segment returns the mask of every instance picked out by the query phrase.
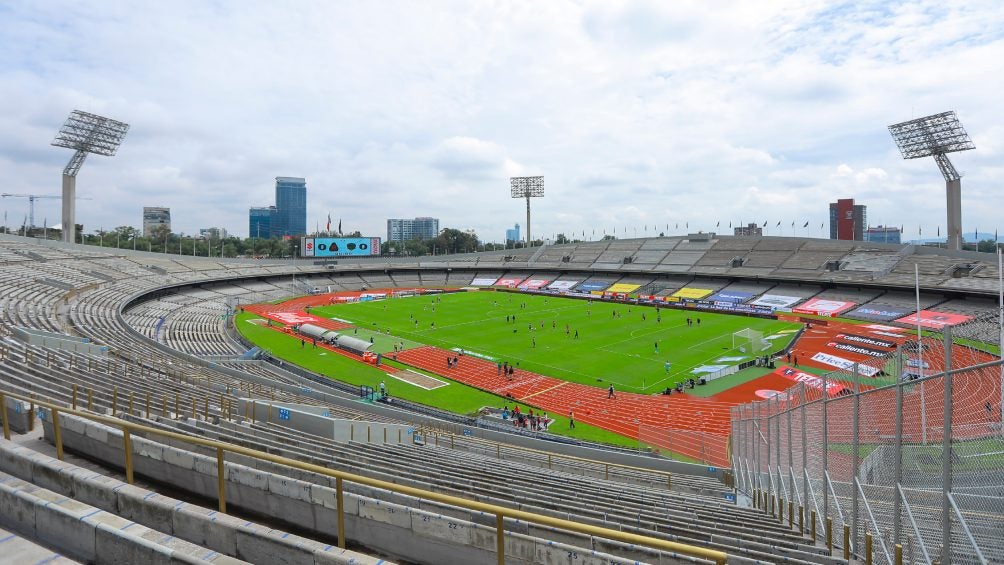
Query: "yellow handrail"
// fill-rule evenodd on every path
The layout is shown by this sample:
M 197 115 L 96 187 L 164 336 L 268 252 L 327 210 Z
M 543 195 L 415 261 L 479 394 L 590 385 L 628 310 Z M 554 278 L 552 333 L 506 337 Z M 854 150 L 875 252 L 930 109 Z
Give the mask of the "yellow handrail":
M 120 428 L 123 432 L 125 447 L 131 446 L 131 435 L 137 433 L 155 435 L 216 450 L 219 507 L 221 512 L 225 512 L 225 495 L 223 491 L 224 453 L 228 452 L 335 478 L 337 487 L 344 481 L 369 486 L 471 510 L 496 515 L 496 531 L 502 531 L 502 519 L 510 518 L 589 535 L 705 559 L 724 565 L 728 555 L 721 551 L 615 530 L 481 502 L 397 484 L 361 475 L 332 469 L 232 444 L 150 427 L 103 415 L 62 407 L 53 403 L 29 398 L 15 393 L 0 391 L 0 416 L 3 420 L 4 438 L 10 440 L 6 409 L 6 397 L 37 404 L 53 411 L 52 423 L 58 458 L 62 458 L 62 440 L 58 414 L 69 414 Z M 343 501 L 341 489 L 336 489 L 338 513 L 338 547 L 345 548 Z M 132 452 L 130 448 L 125 454 L 126 475 L 131 483 L 133 472 Z M 504 544 L 498 542 L 498 564 L 504 565 Z

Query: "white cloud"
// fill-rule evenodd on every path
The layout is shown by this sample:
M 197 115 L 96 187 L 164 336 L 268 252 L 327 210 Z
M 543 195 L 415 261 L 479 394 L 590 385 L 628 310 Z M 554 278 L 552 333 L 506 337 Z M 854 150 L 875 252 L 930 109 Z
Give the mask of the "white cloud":
M 533 202 L 535 234 L 641 227 L 713 228 L 718 221 L 826 222 L 828 200 L 852 196 L 886 223 L 943 224 L 943 181 L 934 162 L 902 160 L 885 129 L 886 124 L 956 108 L 978 149 L 951 157 L 964 173 L 964 224 L 996 225 L 1002 207 L 1002 108 L 997 99 L 1004 86 L 1004 14 L 994 2 L 731 2 L 568 2 L 337 3 L 304 1 L 284 5 L 262 2 L 78 3 L 13 1 L 0 5 L 0 129 L 0 171 L 10 192 L 56 194 L 68 151 L 48 146 L 65 115 L 74 107 L 108 115 L 133 125 L 118 156 L 89 158 L 78 178 L 78 193 L 96 199 L 78 205 L 78 217 L 89 229 L 139 223 L 142 205 L 170 204 L 176 228 L 187 232 L 218 223 L 239 234 L 246 230 L 248 207 L 271 202 L 275 175 L 307 177 L 310 226 L 330 212 L 353 229 L 379 236 L 388 217 L 433 215 L 445 226 L 476 229 L 483 238 L 500 239 L 505 228 L 525 219 L 523 203 L 509 199 L 508 175 L 545 174 L 546 196 Z M 3 198 L 0 206 L 19 219 L 27 202 Z M 58 217 L 58 202 L 40 200 L 35 215 Z

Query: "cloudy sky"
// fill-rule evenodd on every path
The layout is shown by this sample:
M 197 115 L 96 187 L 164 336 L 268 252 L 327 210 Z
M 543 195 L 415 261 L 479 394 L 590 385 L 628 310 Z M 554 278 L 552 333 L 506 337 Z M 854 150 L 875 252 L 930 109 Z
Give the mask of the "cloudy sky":
M 829 200 L 849 196 L 868 206 L 869 224 L 904 225 L 908 239 L 945 230 L 944 182 L 932 158 L 903 161 L 885 127 L 892 123 L 955 109 L 977 148 L 951 157 L 963 178 L 963 231 L 1004 229 L 1004 11 L 998 1 L 802 2 L 779 1 L 521 2 L 268 1 L 69 2 L 4 0 L 0 5 L 0 169 L 6 193 L 59 194 L 61 171 L 72 153 L 49 145 L 69 111 L 81 109 L 128 122 L 132 127 L 117 157 L 89 157 L 78 178 L 78 217 L 88 230 L 140 224 L 143 205 L 170 206 L 176 233 L 214 225 L 247 236 L 247 208 L 273 202 L 275 176 L 304 176 L 308 183 L 308 226 L 323 225 L 328 213 L 346 229 L 384 236 L 389 217 L 435 216 L 443 227 L 472 228 L 485 240 L 501 240 L 512 223 L 525 224 L 525 205 L 510 198 L 508 176 L 545 174 L 546 196 L 533 202 L 534 235 L 612 233 L 623 236 L 707 230 L 743 222 L 769 223 L 768 234 L 790 234 L 821 236 Z M 0 208 L 18 226 L 27 212 L 26 199 L 3 198 Z M 58 223 L 58 200 L 39 200 L 35 222 Z

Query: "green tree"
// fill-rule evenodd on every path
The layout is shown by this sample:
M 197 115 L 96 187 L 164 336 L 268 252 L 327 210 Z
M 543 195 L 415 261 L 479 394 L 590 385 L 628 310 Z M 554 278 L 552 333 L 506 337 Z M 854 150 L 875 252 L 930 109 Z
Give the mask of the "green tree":
M 998 245 L 993 239 L 986 239 L 978 242 L 977 249 L 979 252 L 996 253 Z
M 477 235 L 452 228 L 445 228 L 440 233 L 431 243 L 436 249 L 436 253 L 460 253 L 477 251 L 478 246 Z

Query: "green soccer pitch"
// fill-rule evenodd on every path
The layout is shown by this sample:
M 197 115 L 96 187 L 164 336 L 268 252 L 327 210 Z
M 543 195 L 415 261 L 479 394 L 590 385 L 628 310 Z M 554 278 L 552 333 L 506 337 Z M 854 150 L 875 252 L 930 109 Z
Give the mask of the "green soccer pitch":
M 514 364 L 522 369 L 568 381 L 603 387 L 613 384 L 620 390 L 642 393 L 655 393 L 684 380 L 701 376 L 693 371 L 701 367 L 730 366 L 752 358 L 752 354 L 734 349 L 732 333 L 747 328 L 762 332 L 764 337 L 784 333 L 771 341 L 770 352 L 783 348 L 793 336 L 798 324 L 767 319 L 655 307 L 516 293 L 478 291 L 397 298 L 311 308 L 311 314 L 349 322 L 360 328 L 359 337 L 375 336 L 374 352 L 392 352 L 394 343 L 404 340 L 407 347 L 423 344 L 464 350 Z

